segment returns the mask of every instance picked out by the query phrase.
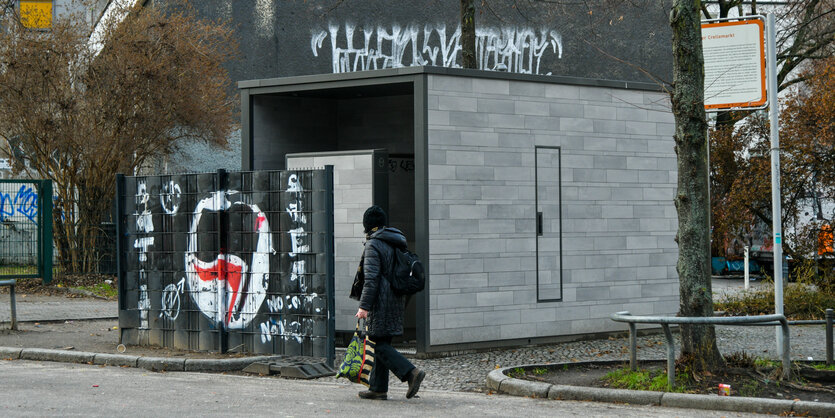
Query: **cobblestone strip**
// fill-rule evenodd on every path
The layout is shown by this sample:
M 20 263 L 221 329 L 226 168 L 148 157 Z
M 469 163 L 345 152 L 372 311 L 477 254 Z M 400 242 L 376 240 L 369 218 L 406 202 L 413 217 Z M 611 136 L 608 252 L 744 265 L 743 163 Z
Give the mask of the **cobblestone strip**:
M 619 360 L 628 361 L 628 338 L 611 338 L 605 339 L 498 350 L 430 359 L 412 359 L 413 363 L 427 373 L 421 388 L 456 391 L 486 391 L 485 383 L 487 374 L 497 368 L 528 364 L 544 364 L 570 361 Z M 774 327 L 716 326 L 719 350 L 725 355 L 737 352 L 743 352 L 756 357 L 778 359 L 775 343 L 776 332 Z M 823 326 L 792 326 L 791 331 L 792 360 L 813 358 L 820 361 L 825 358 L 825 336 Z M 638 358 L 646 360 L 665 360 L 665 344 L 663 335 L 652 335 L 638 338 Z M 406 386 L 393 376 L 390 383 L 392 387 Z M 680 343 L 676 334 L 676 351 L 680 351 Z

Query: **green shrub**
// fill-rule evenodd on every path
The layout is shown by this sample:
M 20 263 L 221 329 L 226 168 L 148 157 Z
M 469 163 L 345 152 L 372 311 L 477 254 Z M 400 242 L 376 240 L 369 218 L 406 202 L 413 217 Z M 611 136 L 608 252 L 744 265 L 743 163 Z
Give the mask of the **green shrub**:
M 820 271 L 813 260 L 806 260 L 793 270 L 796 283 L 789 283 L 784 290 L 784 312 L 787 318 L 794 320 L 817 319 L 824 319 L 826 308 L 835 308 L 835 287 L 833 283 L 835 274 L 827 271 Z M 775 310 L 774 303 L 774 287 L 772 279 L 767 277 L 768 284 L 760 289 L 743 292 L 735 295 L 726 295 L 718 302 L 714 306 L 716 310 L 723 311 L 732 316 L 773 314 Z

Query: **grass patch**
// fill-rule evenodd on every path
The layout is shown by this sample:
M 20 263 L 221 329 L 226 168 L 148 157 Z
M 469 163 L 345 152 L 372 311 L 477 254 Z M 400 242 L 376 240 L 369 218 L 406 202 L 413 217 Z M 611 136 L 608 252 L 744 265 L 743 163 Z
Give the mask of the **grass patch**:
M 825 363 L 818 363 L 816 364 L 812 364 L 811 366 L 816 369 L 820 370 L 835 371 L 835 364 L 826 365 Z
M 684 387 L 689 377 L 684 373 L 676 373 L 676 385 L 673 389 L 669 387 L 667 373 L 664 371 L 654 371 L 642 370 L 632 371 L 628 369 L 620 369 L 607 373 L 603 381 L 613 388 L 670 392 L 684 393 L 685 389 Z
M 544 375 L 548 373 L 548 369 L 547 368 L 539 367 L 534 369 L 533 368 L 532 373 L 535 375 Z
M 781 367 L 783 363 L 773 360 L 759 357 L 754 360 L 754 365 L 759 368 L 774 368 Z
M 525 374 L 525 370 L 521 367 L 516 367 L 508 372 L 508 376 L 512 377 L 516 377 L 520 378 L 524 376 Z
M 95 285 L 89 286 L 84 286 L 72 287 L 75 289 L 85 290 L 90 292 L 98 296 L 104 297 L 110 299 L 116 298 L 118 295 L 118 290 L 109 284 L 110 283 L 103 282 Z
M 10 276 L 10 278 L 15 278 L 11 276 L 20 275 L 31 275 L 38 274 L 38 270 L 37 266 L 29 265 L 2 265 L 0 268 L 0 276 Z

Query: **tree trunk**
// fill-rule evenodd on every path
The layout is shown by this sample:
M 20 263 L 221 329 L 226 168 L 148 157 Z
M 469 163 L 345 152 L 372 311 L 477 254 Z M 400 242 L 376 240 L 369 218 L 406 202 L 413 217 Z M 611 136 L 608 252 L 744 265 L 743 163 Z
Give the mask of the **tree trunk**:
M 460 0 L 461 24 L 462 64 L 463 68 L 478 69 L 476 58 L 476 40 L 474 16 L 475 16 L 475 9 L 474 0 Z
M 671 95 L 672 109 L 676 124 L 674 137 L 678 163 L 678 187 L 675 199 L 679 222 L 677 238 L 679 253 L 677 267 L 680 283 L 680 316 L 710 317 L 713 311 L 710 275 L 710 261 L 708 177 L 706 133 L 707 126 L 704 108 L 704 72 L 698 0 L 674 0 L 670 18 L 673 33 L 674 83 Z M 689 357 L 697 369 L 715 370 L 723 366 L 724 362 L 716 344 L 714 327 L 710 325 L 681 325 L 682 357 Z

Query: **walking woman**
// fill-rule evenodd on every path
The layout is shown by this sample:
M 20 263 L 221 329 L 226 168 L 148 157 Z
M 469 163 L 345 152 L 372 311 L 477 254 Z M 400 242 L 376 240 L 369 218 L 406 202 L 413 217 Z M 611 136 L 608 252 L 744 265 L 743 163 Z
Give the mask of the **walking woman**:
M 359 398 L 382 400 L 387 399 L 388 384 L 390 371 L 403 382 L 408 382 L 407 398 L 413 398 L 418 391 L 426 373 L 418 369 L 401 354 L 391 346 L 392 337 L 403 335 L 404 297 L 395 295 L 391 288 L 390 281 L 395 256 L 394 247 L 406 247 L 406 239 L 402 232 L 395 228 L 386 227 L 387 217 L 383 209 L 377 206 L 371 206 L 364 212 L 363 223 L 367 241 L 365 245 L 363 269 L 365 280 L 356 317 L 366 319 L 369 337 L 376 344 L 375 364 L 369 380 L 369 390 L 359 392 Z

